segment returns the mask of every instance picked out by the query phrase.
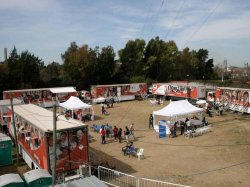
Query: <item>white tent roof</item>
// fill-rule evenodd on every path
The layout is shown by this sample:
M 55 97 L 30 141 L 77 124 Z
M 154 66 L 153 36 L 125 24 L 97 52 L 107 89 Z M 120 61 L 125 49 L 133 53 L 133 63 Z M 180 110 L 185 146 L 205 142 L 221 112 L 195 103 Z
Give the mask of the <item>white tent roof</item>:
M 57 88 L 50 88 L 50 91 L 53 93 L 65 93 L 72 92 L 76 92 L 76 90 L 72 87 L 59 87 Z
M 0 100 L 0 106 L 10 106 L 11 105 L 10 100 L 11 99 L 7 99 L 5 100 Z M 22 104 L 22 101 L 18 99 L 14 98 L 13 99 L 13 105 Z
M 25 120 L 32 124 L 36 127 L 42 131 L 47 132 L 52 132 L 53 130 L 53 112 L 39 106 L 31 104 L 26 104 L 24 105 L 15 105 L 14 108 L 14 113 L 20 116 Z M 86 127 L 87 125 L 77 120 L 71 119 L 66 120 L 64 116 L 60 115 L 58 116 L 57 114 L 57 130 L 62 130 L 78 128 Z M 11 108 L 10 106 L 9 109 Z
M 64 102 L 59 104 L 60 106 L 70 110 L 74 110 L 87 108 L 91 108 L 92 106 L 93 105 L 89 105 L 81 101 L 78 97 L 72 96 L 68 99 L 68 100 Z
M 203 111 L 203 109 L 201 108 L 196 107 L 191 104 L 186 100 L 181 100 L 179 101 L 173 101 L 168 105 L 162 109 L 157 111 L 155 111 L 154 110 L 153 115 L 156 115 L 170 117 L 174 117 L 178 116 L 183 115 L 194 113 L 198 113 Z

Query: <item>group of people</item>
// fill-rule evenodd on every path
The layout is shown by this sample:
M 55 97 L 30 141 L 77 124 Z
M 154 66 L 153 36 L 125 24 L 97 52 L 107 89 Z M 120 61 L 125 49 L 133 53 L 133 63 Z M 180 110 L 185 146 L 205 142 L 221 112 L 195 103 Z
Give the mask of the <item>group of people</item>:
M 123 132 L 122 128 L 119 128 L 115 126 L 114 126 L 113 130 L 107 123 L 106 125 L 102 126 L 100 130 L 101 138 L 101 143 L 104 144 L 106 143 L 106 138 L 110 138 L 113 134 L 113 137 L 116 142 L 118 140 L 120 144 L 122 141 L 122 136 L 124 135 L 125 138 L 127 143 L 129 142 L 129 139 L 131 135 L 135 141 L 134 130 L 134 123 L 131 124 L 129 128 L 127 127 L 129 126 L 125 126 L 125 130 Z
M 223 114 L 224 109 L 224 105 L 222 104 L 217 103 L 213 102 L 214 103 L 207 103 L 206 106 L 206 113 L 210 116 L 208 117 L 212 117 L 213 116 L 211 111 L 215 110 L 215 112 L 216 110 L 221 117 Z
M 170 130 L 172 137 L 175 137 L 176 135 L 176 133 L 177 127 L 181 127 L 180 128 L 181 133 L 179 134 L 183 135 L 185 131 L 186 132 L 188 130 L 190 130 L 195 131 L 198 127 L 195 125 L 191 125 L 190 119 L 188 118 L 186 118 L 185 121 L 176 121 L 174 124 L 174 125 Z M 207 122 L 205 117 L 203 117 L 201 126 L 207 126 L 208 124 L 208 122 Z

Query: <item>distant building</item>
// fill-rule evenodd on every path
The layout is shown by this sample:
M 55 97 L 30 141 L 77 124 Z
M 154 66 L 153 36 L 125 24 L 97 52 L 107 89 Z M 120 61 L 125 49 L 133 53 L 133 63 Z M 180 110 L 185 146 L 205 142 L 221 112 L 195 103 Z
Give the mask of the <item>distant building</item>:
M 250 68 L 246 67 L 242 67 L 230 66 L 226 69 L 226 74 L 229 75 L 229 78 L 234 79 L 241 78 L 245 78 L 243 77 L 249 78 L 249 71 L 248 69 Z

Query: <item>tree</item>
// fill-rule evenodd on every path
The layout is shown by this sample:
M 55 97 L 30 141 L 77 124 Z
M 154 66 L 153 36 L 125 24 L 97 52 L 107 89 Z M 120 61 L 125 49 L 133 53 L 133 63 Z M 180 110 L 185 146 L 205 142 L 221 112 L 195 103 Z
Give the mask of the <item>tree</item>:
M 99 52 L 99 46 L 94 49 L 89 48 L 86 44 L 79 48 L 76 43 L 72 41 L 71 45 L 63 55 L 62 53 L 62 58 L 64 62 L 63 66 L 64 74 L 64 80 L 67 80 L 77 87 L 79 89 L 83 89 L 88 87 L 92 84 L 98 84 L 109 83 L 112 79 L 113 74 L 115 66 L 115 54 L 113 49 L 111 46 L 103 47 L 101 52 Z
M 179 69 L 180 65 L 179 60 L 179 53 L 178 48 L 175 42 L 173 41 L 169 41 L 165 43 L 165 47 L 160 60 L 160 70 L 158 78 L 158 81 L 162 82 L 170 80 L 172 78 L 178 80 L 182 77 L 181 76 L 179 73 Z
M 0 90 L 1 94 L 4 90 L 9 90 L 11 88 L 9 84 L 8 75 L 8 67 L 7 63 L 3 62 L 0 62 Z M 2 93 L 0 97 L 2 100 Z
M 97 83 L 100 84 L 107 84 L 111 82 L 114 75 L 115 63 L 115 53 L 112 47 L 110 46 L 106 46 L 108 47 L 103 47 L 101 52 L 99 56 L 98 57 L 96 69 L 96 74 L 95 76 L 99 79 Z
M 159 39 L 158 35 L 155 39 L 151 39 L 148 43 L 145 49 L 145 62 L 144 71 L 145 69 L 146 78 L 151 78 L 149 79 L 157 80 L 159 76 L 161 69 L 161 61 L 160 61 L 163 55 L 164 51 L 166 51 L 166 46 L 164 41 Z
M 60 64 L 56 62 L 52 62 L 46 66 L 41 70 L 41 78 L 44 84 L 44 86 L 49 87 L 56 87 L 62 85 L 62 79 L 61 70 L 62 68 Z
M 37 88 L 41 85 L 40 70 L 43 68 L 44 64 L 42 60 L 27 51 L 22 52 L 20 55 L 16 53 L 18 52 L 14 46 L 14 49 L 11 51 L 9 59 L 7 61 L 9 71 L 9 75 L 8 79 L 10 84 L 11 89 L 33 88 Z
M 89 54 L 88 50 L 89 50 L 87 45 L 83 45 L 83 46 L 79 48 L 75 42 L 72 42 L 70 46 L 65 53 L 61 55 L 64 62 L 63 64 L 64 76 L 64 84 L 67 83 L 71 83 L 77 87 L 77 88 L 82 89 L 83 87 L 83 83 L 86 78 L 86 74 L 85 69 L 87 65 L 88 67 L 89 61 Z
M 131 40 L 128 41 L 124 49 L 122 49 L 118 52 L 121 64 L 120 70 L 117 74 L 121 75 L 123 81 L 126 82 L 130 82 L 132 78 L 133 77 L 139 75 L 143 75 L 143 71 L 142 70 L 144 65 L 143 63 L 144 55 L 145 41 L 140 39 L 136 39 L 135 41 Z

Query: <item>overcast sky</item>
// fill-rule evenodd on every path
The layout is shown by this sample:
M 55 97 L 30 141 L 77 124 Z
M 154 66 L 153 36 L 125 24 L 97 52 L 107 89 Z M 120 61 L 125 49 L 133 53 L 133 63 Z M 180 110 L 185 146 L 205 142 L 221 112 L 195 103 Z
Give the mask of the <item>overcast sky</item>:
M 42 59 L 46 64 L 54 61 L 62 63 L 60 55 L 66 51 L 72 41 L 74 41 L 80 46 L 87 44 L 92 48 L 96 46 L 103 47 L 109 45 L 113 46 L 116 52 L 125 46 L 126 42 L 138 38 L 145 39 L 147 43 L 151 38 L 158 36 L 165 41 L 174 40 L 180 51 L 187 46 L 192 50 L 196 50 L 202 48 L 209 50 L 209 58 L 214 58 L 214 64 L 219 64 L 226 60 L 228 64 L 243 67 L 246 62 L 250 63 L 250 0 L 137 0 L 0 0 L 0 62 L 4 59 L 3 55 L 4 48 L 8 48 L 8 55 L 15 45 L 19 53 L 26 50 Z

